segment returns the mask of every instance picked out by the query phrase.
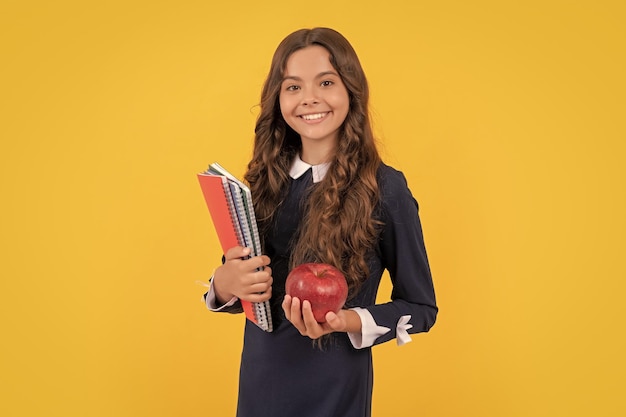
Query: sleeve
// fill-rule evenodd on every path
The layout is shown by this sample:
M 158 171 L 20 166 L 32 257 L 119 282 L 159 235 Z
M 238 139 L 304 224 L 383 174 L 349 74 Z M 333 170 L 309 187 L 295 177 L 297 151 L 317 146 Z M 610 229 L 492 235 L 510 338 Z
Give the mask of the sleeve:
M 418 204 L 411 194 L 404 176 L 401 172 L 390 169 L 390 173 L 383 178 L 381 184 L 383 228 L 379 244 L 380 254 L 384 267 L 388 270 L 393 286 L 390 302 L 367 307 L 359 313 L 365 324 L 359 341 L 351 338 L 353 344 L 360 341 L 362 347 L 373 346 L 396 338 L 399 346 L 411 341 L 410 334 L 428 331 L 434 325 L 438 311 L 418 210 Z
M 201 284 L 209 288 L 208 292 L 203 295 L 203 301 L 209 310 L 216 312 L 241 313 L 244 310 L 238 297 L 233 296 L 228 302 L 222 305 L 218 305 L 217 300 L 213 286 L 213 275 L 209 280 L 209 284 Z M 222 263 L 224 263 L 224 256 L 222 259 Z

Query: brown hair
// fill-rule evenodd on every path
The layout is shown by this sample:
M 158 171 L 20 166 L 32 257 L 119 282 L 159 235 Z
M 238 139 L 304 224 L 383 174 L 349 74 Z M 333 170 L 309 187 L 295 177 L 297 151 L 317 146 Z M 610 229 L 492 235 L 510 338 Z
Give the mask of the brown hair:
M 379 222 L 375 220 L 374 214 L 379 198 L 379 194 L 376 173 L 381 161 L 376 146 L 369 118 L 368 107 L 369 92 L 367 80 L 356 53 L 350 44 L 340 33 L 328 28 L 301 29 L 287 36 L 279 45 L 272 59 L 270 70 L 261 94 L 260 112 L 256 124 L 253 156 L 245 176 L 246 181 L 250 184 L 262 235 L 266 234 L 273 225 L 274 215 L 283 198 L 289 182 L 289 172 L 292 162 L 302 147 L 299 135 L 287 125 L 281 114 L 279 103 L 279 95 L 287 60 L 294 51 L 313 45 L 323 46 L 330 54 L 330 62 L 341 78 L 349 93 L 349 112 L 340 130 L 338 144 L 329 169 L 321 183 L 311 192 L 304 210 L 304 217 L 293 248 L 291 267 L 306 262 L 321 262 L 331 264 L 343 271 L 347 279 L 351 296 L 355 293 L 362 281 L 367 278 L 368 270 L 365 255 L 374 248 L 378 233 Z

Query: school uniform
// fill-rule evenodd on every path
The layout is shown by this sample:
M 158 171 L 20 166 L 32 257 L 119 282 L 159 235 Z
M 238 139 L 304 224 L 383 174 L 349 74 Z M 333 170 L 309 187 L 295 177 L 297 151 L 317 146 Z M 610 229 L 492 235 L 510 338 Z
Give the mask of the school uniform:
M 273 278 L 272 297 L 273 332 L 265 332 L 246 319 L 240 374 L 237 417 L 370 417 L 373 383 L 372 346 L 394 339 L 401 345 L 410 341 L 410 334 L 428 331 L 434 323 L 438 311 L 418 214 L 418 205 L 408 189 L 404 174 L 384 164 L 379 167 L 377 175 L 381 197 L 381 206 L 378 215 L 384 224 L 376 248 L 367 259 L 370 271 L 368 279 L 364 281 L 357 295 L 345 305 L 358 313 L 362 322 L 362 332 L 357 334 L 331 333 L 321 348 L 314 345 L 311 339 L 302 335 L 285 317 L 281 305 L 285 293 L 284 288 L 287 275 L 292 238 L 302 217 L 302 200 L 328 170 L 328 164 L 311 166 L 296 158 L 290 172 L 292 178 L 286 199 L 277 209 L 276 226 L 265 239 L 265 252 L 270 258 Z M 390 303 L 375 305 L 376 295 L 384 269 L 389 271 L 393 286 Z M 235 297 L 223 306 L 217 306 L 212 288 L 204 299 L 208 307 L 213 311 L 241 312 L 241 305 Z

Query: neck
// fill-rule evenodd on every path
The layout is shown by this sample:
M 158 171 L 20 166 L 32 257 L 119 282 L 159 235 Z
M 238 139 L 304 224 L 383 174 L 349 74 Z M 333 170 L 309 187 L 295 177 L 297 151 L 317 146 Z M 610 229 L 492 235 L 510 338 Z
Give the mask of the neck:
M 311 165 L 318 165 L 329 161 L 333 155 L 335 151 L 335 144 L 319 143 L 308 143 L 303 140 L 302 145 L 301 160 Z

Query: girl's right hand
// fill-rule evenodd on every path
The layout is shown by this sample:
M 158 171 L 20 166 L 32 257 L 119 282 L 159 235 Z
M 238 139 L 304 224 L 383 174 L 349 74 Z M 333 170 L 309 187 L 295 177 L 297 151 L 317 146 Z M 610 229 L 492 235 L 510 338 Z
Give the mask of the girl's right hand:
M 225 253 L 225 263 L 216 269 L 213 276 L 212 285 L 218 302 L 222 304 L 227 302 L 235 296 L 242 300 L 253 302 L 262 302 L 270 299 L 271 293 L 272 278 L 269 257 L 263 255 L 245 259 L 250 253 L 250 249 L 239 246 L 232 248 Z M 260 271 L 256 270 L 261 267 L 265 268 Z

